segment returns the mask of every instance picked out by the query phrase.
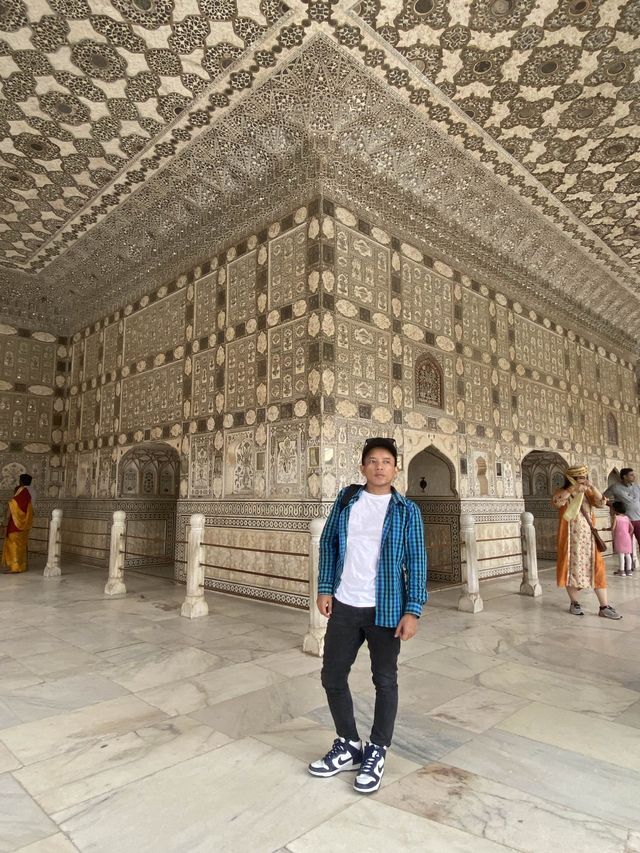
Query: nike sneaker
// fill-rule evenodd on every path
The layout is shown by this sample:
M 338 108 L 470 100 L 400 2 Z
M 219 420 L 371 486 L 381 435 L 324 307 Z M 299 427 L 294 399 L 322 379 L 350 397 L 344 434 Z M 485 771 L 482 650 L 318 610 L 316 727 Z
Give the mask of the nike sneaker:
M 324 757 L 308 765 L 309 774 L 319 777 L 328 777 L 333 776 L 343 771 L 351 771 L 356 770 L 360 767 L 363 755 L 361 741 L 350 741 L 340 737 L 334 740 L 332 748 L 328 751 Z
M 356 777 L 353 788 L 358 792 L 363 793 L 371 793 L 378 790 L 381 784 L 385 764 L 386 752 L 386 747 L 367 742 L 364 747 L 362 762 L 360 767 L 360 771 Z

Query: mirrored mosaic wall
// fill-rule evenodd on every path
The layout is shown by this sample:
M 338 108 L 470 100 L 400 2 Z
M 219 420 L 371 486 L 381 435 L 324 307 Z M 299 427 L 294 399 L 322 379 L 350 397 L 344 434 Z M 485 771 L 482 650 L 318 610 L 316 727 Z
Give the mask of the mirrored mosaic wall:
M 21 473 L 32 474 L 35 492 L 42 497 L 59 495 L 62 482 L 61 453 L 64 419 L 64 398 L 68 367 L 66 339 L 59 339 L 45 331 L 27 331 L 0 322 L 0 499 L 4 499 L 12 493 Z
M 67 360 L 66 398 L 55 397 L 55 370 L 51 367 L 48 399 L 65 409 L 64 440 L 65 497 L 113 499 L 122 495 L 122 458 L 136 446 L 163 444 L 178 453 L 178 573 L 183 569 L 185 529 L 189 514 L 201 510 L 207 517 L 208 583 L 215 588 L 302 605 L 305 600 L 306 558 L 304 541 L 309 519 L 326 508 L 340 487 L 357 479 L 363 439 L 376 434 L 394 436 L 399 446 L 401 471 L 397 485 L 425 502 L 425 518 L 436 518 L 439 530 L 432 547 L 452 551 L 460 511 L 472 511 L 492 536 L 501 530 L 508 541 L 522 507 L 521 461 L 532 449 L 554 450 L 568 461 L 587 460 L 601 486 L 614 466 L 639 464 L 638 404 L 633 364 L 581 337 L 579 328 L 567 329 L 450 266 L 326 198 L 318 198 L 191 271 L 73 336 L 67 345 L 49 342 Z M 457 498 L 446 518 L 438 509 L 438 496 L 428 489 L 432 469 L 424 450 L 435 451 L 452 472 L 446 494 Z M 499 551 L 486 554 L 486 575 L 506 568 Z M 25 361 L 0 399 L 23 392 L 18 377 L 30 369 Z
M 300 502 L 330 501 L 340 486 L 357 479 L 362 440 L 373 434 L 393 435 L 401 450 L 400 486 L 404 489 L 410 462 L 416 462 L 410 492 L 420 499 L 420 451 L 432 446 L 450 462 L 454 472 L 452 489 L 462 501 L 473 502 L 479 523 L 511 531 L 522 496 L 520 462 L 531 448 L 551 448 L 570 458 L 587 457 L 601 480 L 612 466 L 637 458 L 638 437 L 635 381 L 632 365 L 581 338 L 578 330 L 567 330 L 427 255 L 346 209 L 319 199 L 217 256 L 208 263 L 73 337 L 66 442 L 67 494 L 108 498 L 117 496 L 119 460 L 133 445 L 164 441 L 180 452 L 179 514 L 183 540 L 189 512 L 204 511 L 209 519 L 210 583 L 222 589 L 274 596 L 292 604 L 302 600 L 306 568 L 303 541 L 310 510 Z M 452 549 L 460 503 L 445 517 L 425 498 L 425 518 L 436 519 L 433 548 Z M 488 572 L 500 570 L 500 552 L 486 555 Z M 285 551 L 278 571 L 268 562 Z M 502 497 L 502 517 L 489 502 Z M 432 468 L 428 463 L 422 473 L 428 482 Z M 225 500 L 214 510 L 209 500 Z

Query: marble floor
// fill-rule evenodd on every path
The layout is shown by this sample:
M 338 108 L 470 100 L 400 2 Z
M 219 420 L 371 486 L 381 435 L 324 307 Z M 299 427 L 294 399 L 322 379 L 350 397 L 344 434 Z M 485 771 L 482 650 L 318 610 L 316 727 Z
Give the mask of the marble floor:
M 617 623 L 598 618 L 595 597 L 585 596 L 586 616 L 569 616 L 564 595 L 555 589 L 551 571 L 542 572 L 544 597 L 534 600 L 517 596 L 517 577 L 482 583 L 485 611 L 474 616 L 456 612 L 458 589 L 434 590 L 415 639 L 403 645 L 400 673 L 401 709 L 382 789 L 368 798 L 352 791 L 352 773 L 321 781 L 306 774 L 306 764 L 328 748 L 334 735 L 319 680 L 319 661 L 300 652 L 307 617 L 300 611 L 209 593 L 210 616 L 189 622 L 178 614 L 185 589 L 163 579 L 129 572 L 127 597 L 104 598 L 104 571 L 66 564 L 61 580 L 43 580 L 36 561 L 26 576 L 0 576 L 0 851 L 123 853 L 280 853 L 410 851 L 437 853 L 547 853 L 640 853 L 640 579 L 610 579 L 610 597 L 625 617 Z M 364 650 L 351 676 L 363 736 L 372 715 L 372 689 Z

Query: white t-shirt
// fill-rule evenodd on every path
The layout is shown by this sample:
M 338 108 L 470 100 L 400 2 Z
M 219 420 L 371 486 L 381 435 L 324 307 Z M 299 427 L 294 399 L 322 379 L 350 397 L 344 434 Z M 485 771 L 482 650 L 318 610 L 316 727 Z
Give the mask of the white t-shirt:
M 340 582 L 335 595 L 341 603 L 356 607 L 371 607 L 376 605 L 376 577 L 384 522 L 391 494 L 375 495 L 363 490 L 357 502 L 351 507 L 348 526 L 346 555 Z

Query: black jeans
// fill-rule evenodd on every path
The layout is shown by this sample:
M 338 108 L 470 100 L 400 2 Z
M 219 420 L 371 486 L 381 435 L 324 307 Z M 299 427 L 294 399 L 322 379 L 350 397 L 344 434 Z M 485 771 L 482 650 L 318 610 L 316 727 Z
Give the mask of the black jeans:
M 354 741 L 359 739 L 348 680 L 351 667 L 361 646 L 366 638 L 370 653 L 372 677 L 376 693 L 374 719 L 370 740 L 378 746 L 390 746 L 398 704 L 397 663 L 401 641 L 394 637 L 394 629 L 374 625 L 375 607 L 359 608 L 345 605 L 333 597 L 333 613 L 329 619 L 325 640 L 323 664 L 321 678 L 338 736 Z

